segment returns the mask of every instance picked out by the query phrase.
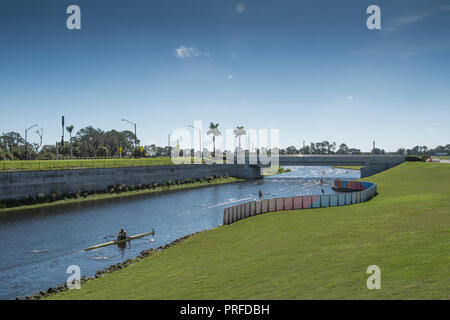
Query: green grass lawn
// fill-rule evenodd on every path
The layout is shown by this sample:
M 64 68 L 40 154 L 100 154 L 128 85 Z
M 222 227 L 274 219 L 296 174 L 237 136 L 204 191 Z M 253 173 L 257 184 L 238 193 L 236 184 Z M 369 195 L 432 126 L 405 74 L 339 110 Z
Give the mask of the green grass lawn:
M 187 164 L 185 158 L 178 158 L 175 163 L 170 157 L 157 157 L 153 158 L 142 158 L 104 159 L 77 159 L 55 160 L 24 160 L 4 161 L 0 161 L 0 172 L 11 172 L 32 171 L 55 170 L 80 169 L 105 168 L 131 167 L 152 166 L 166 165 Z M 191 157 L 190 164 L 196 164 L 201 162 L 199 157 Z M 213 161 L 211 157 L 203 157 L 203 163 L 212 163 Z
M 379 195 L 367 202 L 348 206 L 267 213 L 197 234 L 174 246 L 137 262 L 122 270 L 106 274 L 103 278 L 87 281 L 80 290 L 70 290 L 50 297 L 61 299 L 450 299 L 450 166 L 430 163 L 413 163 L 409 162 L 363 180 L 377 182 Z M 366 286 L 367 277 L 366 270 L 369 265 L 378 265 L 381 269 L 381 290 L 368 290 Z
M 262 175 L 265 176 L 269 176 L 274 175 L 281 174 L 289 172 L 291 172 L 291 169 L 287 169 L 277 166 L 276 167 L 274 166 L 275 167 L 262 168 Z
M 77 169 L 102 168 L 131 167 L 142 166 L 165 165 L 173 165 L 172 160 L 168 157 L 160 157 L 158 158 L 144 158 L 136 159 L 132 158 L 116 159 L 81 159 L 59 160 L 37 160 L 15 161 L 0 161 L 0 172 L 25 171 L 54 170 Z

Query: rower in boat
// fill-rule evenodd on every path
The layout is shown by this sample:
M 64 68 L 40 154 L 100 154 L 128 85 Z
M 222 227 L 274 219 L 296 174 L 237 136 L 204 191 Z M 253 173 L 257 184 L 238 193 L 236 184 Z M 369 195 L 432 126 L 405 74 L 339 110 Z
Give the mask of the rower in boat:
M 127 239 L 126 230 L 125 230 L 122 228 L 118 234 L 117 237 L 117 241 L 119 241 Z
M 142 238 L 148 235 L 154 235 L 155 231 L 153 230 L 150 232 L 129 236 L 126 235 L 126 232 L 123 228 L 119 233 L 117 237 L 117 240 L 111 241 L 97 245 L 90 247 L 85 249 L 85 251 L 88 251 L 116 244 L 124 243 L 135 239 Z

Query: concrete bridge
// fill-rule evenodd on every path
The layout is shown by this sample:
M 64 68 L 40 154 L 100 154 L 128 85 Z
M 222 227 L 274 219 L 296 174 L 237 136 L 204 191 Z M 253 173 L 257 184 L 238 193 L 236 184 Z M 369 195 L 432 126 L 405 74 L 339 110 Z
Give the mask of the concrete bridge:
M 361 170 L 361 177 L 367 177 L 391 168 L 405 161 L 404 155 L 371 155 L 363 154 L 361 155 L 280 155 L 279 160 L 280 166 L 295 166 L 299 165 L 310 166 L 365 166 Z

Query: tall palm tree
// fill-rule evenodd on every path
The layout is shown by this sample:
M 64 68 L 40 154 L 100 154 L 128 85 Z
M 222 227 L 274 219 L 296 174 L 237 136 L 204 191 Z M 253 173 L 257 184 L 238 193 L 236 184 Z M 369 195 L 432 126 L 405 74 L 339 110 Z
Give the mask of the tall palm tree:
M 242 135 L 246 135 L 246 132 L 243 126 L 238 126 L 234 129 L 234 133 L 235 137 L 238 137 L 239 141 L 239 149 L 241 149 L 241 137 Z
M 221 134 L 220 130 L 218 129 L 219 123 L 215 124 L 212 122 L 210 122 L 209 130 L 207 131 L 207 135 L 213 134 L 213 156 L 215 156 L 215 138 L 216 136 L 220 136 Z
M 73 156 L 72 139 L 72 134 L 74 127 L 73 125 L 69 125 L 71 126 L 66 126 L 66 130 L 67 130 L 70 136 L 70 155 L 72 159 Z

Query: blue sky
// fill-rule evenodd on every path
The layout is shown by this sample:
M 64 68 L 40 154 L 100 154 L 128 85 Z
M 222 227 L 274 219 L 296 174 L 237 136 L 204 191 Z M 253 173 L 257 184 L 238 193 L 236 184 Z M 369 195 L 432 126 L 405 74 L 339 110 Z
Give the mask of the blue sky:
M 373 140 L 387 151 L 417 145 L 435 146 L 450 143 L 450 1 L 405 0 L 385 1 L 345 0 L 341 1 L 255 0 L 166 0 L 162 1 L 140 0 L 117 1 L 113 0 L 66 1 L 62 0 L 1 0 L 0 8 L 0 132 L 21 131 L 35 123 L 44 128 L 44 143 L 54 143 L 61 137 L 60 116 L 65 115 L 67 124 L 73 124 L 76 130 L 89 125 L 107 130 L 111 129 L 124 130 L 132 127 L 119 120 L 125 118 L 138 122 L 138 136 L 144 144 L 166 145 L 168 132 L 200 120 L 206 125 L 211 121 L 218 122 L 223 131 L 241 125 L 250 128 L 279 128 L 282 147 L 326 139 L 370 151 Z M 375 3 L 381 7 L 382 30 L 368 30 L 366 26 L 366 7 Z M 71 3 L 81 7 L 81 30 L 67 30 L 66 25 L 66 9 Z M 31 132 L 30 141 L 38 141 L 38 136 Z

